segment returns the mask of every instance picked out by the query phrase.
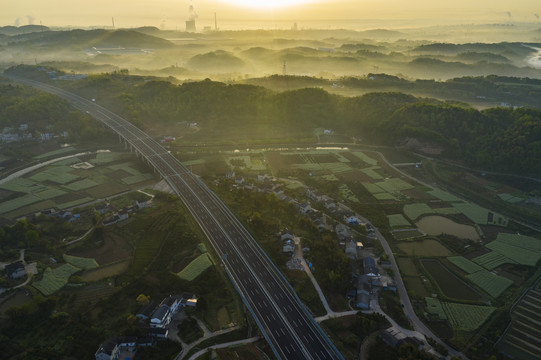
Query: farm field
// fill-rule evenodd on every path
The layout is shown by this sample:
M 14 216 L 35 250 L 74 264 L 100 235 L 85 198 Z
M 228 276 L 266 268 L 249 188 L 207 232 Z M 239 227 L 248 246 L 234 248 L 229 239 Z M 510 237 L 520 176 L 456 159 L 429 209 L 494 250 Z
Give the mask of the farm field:
M 505 227 L 507 226 L 508 220 L 507 218 L 503 216 L 489 211 L 477 205 L 468 203 L 454 203 L 453 206 L 459 211 L 466 216 L 473 222 L 480 225 L 497 225 Z
M 511 315 L 512 321 L 510 326 L 496 347 L 500 350 L 518 359 L 532 360 L 538 359 L 539 351 L 541 347 L 541 314 L 539 310 L 541 307 L 541 290 L 538 282 L 538 285 L 527 292 L 517 305 L 513 309 Z
M 460 278 L 454 274 L 442 264 L 438 260 L 427 259 L 421 261 L 422 265 L 430 275 L 445 296 L 452 299 L 475 301 L 482 300 L 482 296 Z
M 446 314 L 441 302 L 437 299 L 429 297 L 426 297 L 425 300 L 427 308 L 427 312 L 430 314 L 435 315 L 440 319 L 442 320 L 446 320 L 447 318 L 447 314 Z
M 400 270 L 405 276 L 417 276 L 419 275 L 414 263 L 413 262 L 410 257 L 399 256 L 401 257 L 396 257 L 397 262 Z
M 388 215 L 387 217 L 389 221 L 391 228 L 407 227 L 411 226 L 411 225 L 408 220 L 404 218 L 405 217 L 401 214 L 397 214 L 393 215 Z
M 81 277 L 84 282 L 93 282 L 119 275 L 126 271 L 129 267 L 131 260 L 129 259 L 110 264 L 86 271 L 81 274 Z
M 491 270 L 505 263 L 511 263 L 531 266 L 535 266 L 541 258 L 541 240 L 531 237 L 514 234 L 500 233 L 495 240 L 485 246 L 492 251 L 486 254 L 480 256 L 473 259 L 474 262 L 489 270 Z
M 72 265 L 82 269 L 84 270 L 88 270 L 96 268 L 99 266 L 95 259 L 91 258 L 86 258 L 73 256 L 65 254 L 63 254 L 63 257 L 66 262 Z
M 406 216 L 411 220 L 414 221 L 416 220 L 423 215 L 430 214 L 435 214 L 436 212 L 435 210 L 430 207 L 426 204 L 422 203 L 418 203 L 414 204 L 408 204 L 404 206 L 403 211 Z
M 467 332 L 474 331 L 480 327 L 490 316 L 496 309 L 495 307 L 478 305 L 463 304 L 447 302 L 442 302 L 443 308 L 453 329 L 460 331 L 465 331 Z
M 438 240 L 431 239 L 425 239 L 420 241 L 402 242 L 396 246 L 405 253 L 411 255 L 429 257 L 449 256 L 452 255 L 451 251 L 437 241 Z
M 512 280 L 493 274 L 486 270 L 482 270 L 465 276 L 466 278 L 494 298 L 499 297 L 507 288 L 513 284 Z
M 209 257 L 208 252 L 200 255 L 186 266 L 186 267 L 177 274 L 177 276 L 184 280 L 191 281 L 198 277 L 201 274 L 208 268 L 214 265 Z
M 69 264 L 65 264 L 55 269 L 48 268 L 44 271 L 42 280 L 32 283 L 32 286 L 39 290 L 43 295 L 47 296 L 52 294 L 59 290 L 67 284 L 68 280 L 72 275 L 81 270 L 82 269 Z
M 413 240 L 420 237 L 423 237 L 424 235 L 423 233 L 416 229 L 405 229 L 401 230 L 397 230 L 391 231 L 393 235 L 393 237 L 397 240 Z
M 21 177 L 0 185 L 0 191 L 7 191 L 6 196 L 18 196 L 0 203 L 0 216 L 10 220 L 21 216 L 54 207 L 61 209 L 67 209 L 122 192 L 129 191 L 153 180 L 155 175 L 142 171 L 138 168 L 147 169 L 140 163 L 125 162 L 134 158 L 132 154 L 126 153 L 100 152 L 96 154 L 84 154 L 86 161 L 82 162 L 79 158 L 72 158 L 60 160 Z
M 469 274 L 479 271 L 483 270 L 483 268 L 477 264 L 461 256 L 455 256 L 451 257 L 446 258 L 457 267 L 458 267 L 464 271 Z

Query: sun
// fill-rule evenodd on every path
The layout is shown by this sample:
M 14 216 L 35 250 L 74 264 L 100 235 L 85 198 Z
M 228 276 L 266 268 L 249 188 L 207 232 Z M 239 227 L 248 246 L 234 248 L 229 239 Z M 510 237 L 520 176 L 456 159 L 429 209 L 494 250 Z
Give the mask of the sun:
M 312 3 L 317 2 L 314 0 L 222 0 L 225 2 L 235 5 L 254 8 L 257 9 L 266 9 L 281 8 Z

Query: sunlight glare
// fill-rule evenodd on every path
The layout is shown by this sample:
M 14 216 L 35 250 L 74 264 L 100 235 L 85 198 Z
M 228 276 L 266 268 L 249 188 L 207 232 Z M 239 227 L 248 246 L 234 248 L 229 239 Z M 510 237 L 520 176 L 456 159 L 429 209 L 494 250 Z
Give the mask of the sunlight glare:
M 235 5 L 254 8 L 261 9 L 265 9 L 280 8 L 287 7 L 317 2 L 314 0 L 222 0 L 225 2 Z

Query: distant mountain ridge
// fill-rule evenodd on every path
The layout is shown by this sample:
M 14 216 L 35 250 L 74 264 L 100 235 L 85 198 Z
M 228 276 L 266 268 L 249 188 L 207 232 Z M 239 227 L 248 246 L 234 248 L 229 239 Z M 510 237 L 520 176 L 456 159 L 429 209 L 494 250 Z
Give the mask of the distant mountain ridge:
M 0 27 L 0 34 L 7 35 L 17 35 L 30 33 L 35 32 L 48 31 L 51 29 L 46 26 L 38 25 L 26 25 L 22 26 L 6 26 Z
M 94 47 L 98 47 L 149 48 L 153 49 L 158 48 L 166 48 L 174 46 L 171 42 L 157 37 L 132 30 L 106 30 L 102 29 L 88 30 L 75 29 L 70 31 L 47 31 L 30 33 L 12 36 L 11 43 L 25 46 L 46 47 L 55 47 L 84 49 Z

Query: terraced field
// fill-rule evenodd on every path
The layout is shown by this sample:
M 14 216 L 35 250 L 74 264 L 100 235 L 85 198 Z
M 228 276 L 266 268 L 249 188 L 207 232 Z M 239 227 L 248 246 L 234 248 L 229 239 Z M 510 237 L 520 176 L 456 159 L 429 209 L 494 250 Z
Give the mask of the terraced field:
M 512 320 L 511 324 L 504 335 L 496 345 L 497 349 L 511 357 L 517 359 L 531 360 L 538 359 L 541 351 L 541 283 L 538 283 L 537 287 L 530 290 L 526 294 L 513 309 L 511 314 Z

